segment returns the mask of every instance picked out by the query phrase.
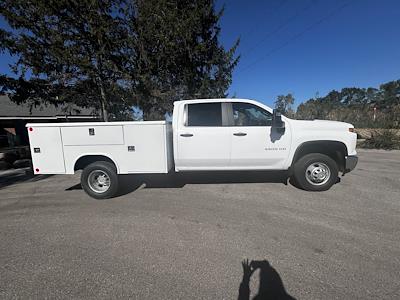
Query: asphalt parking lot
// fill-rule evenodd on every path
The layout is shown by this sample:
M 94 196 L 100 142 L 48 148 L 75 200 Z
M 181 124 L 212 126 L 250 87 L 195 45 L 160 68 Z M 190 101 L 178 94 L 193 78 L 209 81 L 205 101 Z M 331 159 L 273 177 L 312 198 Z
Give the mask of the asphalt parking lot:
M 359 151 L 360 162 L 355 171 L 347 175 L 329 191 L 320 193 L 306 192 L 280 182 L 279 175 L 239 174 L 240 179 L 218 175 L 189 176 L 190 179 L 158 177 L 124 177 L 124 188 L 118 198 L 100 201 L 89 198 L 79 187 L 79 174 L 72 176 L 46 176 L 31 178 L 21 176 L 10 181 L 0 180 L 0 298 L 79 298 L 92 299 L 109 298 L 166 299 L 237 299 L 243 275 L 241 261 L 245 258 L 256 261 L 262 266 L 251 275 L 249 287 L 252 298 L 260 292 L 263 300 L 286 289 L 286 295 L 298 299 L 400 299 L 400 151 L 364 151 Z M 241 296 L 246 296 L 246 280 L 242 285 Z

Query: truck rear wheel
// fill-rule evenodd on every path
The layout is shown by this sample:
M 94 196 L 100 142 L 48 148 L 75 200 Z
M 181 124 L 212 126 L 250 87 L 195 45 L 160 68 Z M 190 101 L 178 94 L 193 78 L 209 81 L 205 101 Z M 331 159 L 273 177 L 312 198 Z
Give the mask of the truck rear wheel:
M 113 197 L 117 193 L 118 189 L 118 177 L 115 166 L 111 162 L 99 161 L 90 164 L 83 169 L 81 176 L 81 185 L 82 187 L 88 195 L 96 199 L 105 199 Z
M 312 153 L 308 154 L 301 158 L 295 163 L 294 168 L 293 176 L 298 186 L 303 189 L 309 191 L 323 191 L 328 190 L 331 186 L 337 182 L 338 174 L 338 167 L 336 163 L 333 159 L 326 155 L 318 153 Z

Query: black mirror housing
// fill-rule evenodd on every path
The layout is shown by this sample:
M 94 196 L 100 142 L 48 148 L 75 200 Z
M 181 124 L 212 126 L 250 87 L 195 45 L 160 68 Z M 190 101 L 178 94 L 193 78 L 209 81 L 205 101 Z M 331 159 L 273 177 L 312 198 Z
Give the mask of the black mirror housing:
M 281 113 L 275 109 L 273 110 L 272 123 L 272 128 L 276 129 L 277 131 L 282 133 L 283 132 L 285 131 L 285 124 L 282 120 L 282 118 Z

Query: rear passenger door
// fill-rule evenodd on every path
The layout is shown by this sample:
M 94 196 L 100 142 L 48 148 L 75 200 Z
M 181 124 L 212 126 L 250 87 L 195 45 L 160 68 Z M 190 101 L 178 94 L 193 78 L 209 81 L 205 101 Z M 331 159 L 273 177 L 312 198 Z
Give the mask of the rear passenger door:
M 177 134 L 178 144 L 178 154 L 175 158 L 175 165 L 178 170 L 217 170 L 229 167 L 230 161 L 231 137 L 229 131 L 225 126 L 227 122 L 224 106 L 228 103 L 214 102 L 209 103 L 190 103 L 185 105 L 184 110 L 184 123 L 179 125 Z

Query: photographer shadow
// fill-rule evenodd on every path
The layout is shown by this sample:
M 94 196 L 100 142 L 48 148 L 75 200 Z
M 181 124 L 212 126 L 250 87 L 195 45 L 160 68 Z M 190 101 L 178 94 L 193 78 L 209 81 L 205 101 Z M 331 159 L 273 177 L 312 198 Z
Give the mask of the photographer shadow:
M 239 293 L 238 300 L 250 300 L 250 287 L 249 285 L 251 277 L 254 272 L 259 269 L 259 289 L 257 294 L 252 300 L 271 300 L 275 299 L 284 300 L 297 300 L 287 293 L 282 280 L 278 272 L 271 266 L 267 260 L 259 261 L 251 261 L 245 260 L 242 262 L 243 272 L 243 276 L 242 281 L 239 288 Z

